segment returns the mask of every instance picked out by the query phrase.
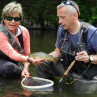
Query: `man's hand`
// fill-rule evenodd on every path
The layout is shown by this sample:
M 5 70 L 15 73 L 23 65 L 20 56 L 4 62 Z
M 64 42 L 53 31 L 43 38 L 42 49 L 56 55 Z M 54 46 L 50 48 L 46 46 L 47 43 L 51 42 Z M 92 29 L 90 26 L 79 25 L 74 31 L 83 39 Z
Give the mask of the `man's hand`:
M 76 55 L 75 60 L 80 61 L 84 61 L 85 63 L 89 62 L 89 56 L 86 51 L 82 51 L 78 53 L 76 53 L 77 57 Z

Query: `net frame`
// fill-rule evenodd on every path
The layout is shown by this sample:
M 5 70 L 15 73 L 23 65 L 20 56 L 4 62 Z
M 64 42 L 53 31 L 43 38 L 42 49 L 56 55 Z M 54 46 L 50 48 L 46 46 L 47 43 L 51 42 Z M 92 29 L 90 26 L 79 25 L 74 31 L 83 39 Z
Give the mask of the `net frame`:
M 45 81 L 49 82 L 49 84 L 38 86 L 27 86 L 23 84 L 23 80 L 24 82 L 26 78 L 25 78 L 21 81 L 21 85 L 25 88 L 31 90 L 44 90 L 48 88 L 48 89 L 52 87 L 54 84 L 55 83 L 51 80 L 42 78 L 37 77 L 33 77 L 33 79 L 38 80 Z

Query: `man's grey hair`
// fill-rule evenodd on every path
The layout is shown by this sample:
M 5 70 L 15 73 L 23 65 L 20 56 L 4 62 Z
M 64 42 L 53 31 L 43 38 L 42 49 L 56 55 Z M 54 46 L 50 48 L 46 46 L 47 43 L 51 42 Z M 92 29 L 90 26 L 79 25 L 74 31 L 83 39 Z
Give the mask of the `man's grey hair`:
M 15 1 L 13 2 L 12 2 L 8 4 L 4 7 L 2 11 L 1 17 L 2 21 L 3 19 L 6 15 L 9 16 L 15 13 L 18 13 L 22 19 L 23 16 L 22 7 L 20 3 L 16 3 Z
M 78 14 L 81 14 L 79 13 L 79 8 L 78 5 L 74 1 L 71 1 L 73 3 L 74 6 L 71 5 L 66 5 L 64 3 L 62 3 L 57 6 L 57 9 L 61 8 L 61 7 L 67 7 L 68 12 L 71 15 L 74 14 L 76 11 Z M 75 6 L 75 7 L 74 7 Z

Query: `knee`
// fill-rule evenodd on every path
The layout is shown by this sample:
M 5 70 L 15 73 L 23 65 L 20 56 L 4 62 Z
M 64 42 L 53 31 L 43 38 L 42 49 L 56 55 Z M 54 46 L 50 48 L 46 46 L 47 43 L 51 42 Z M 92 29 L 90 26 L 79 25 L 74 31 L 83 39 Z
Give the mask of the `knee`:
M 14 67 L 15 69 L 14 65 L 9 64 L 11 65 L 7 65 L 4 67 L 4 71 L 14 71 Z
M 8 65 L 5 65 L 3 73 L 4 78 L 5 77 L 16 77 L 20 76 L 22 71 L 20 67 L 18 67 L 12 64 Z
M 41 65 L 34 67 L 36 68 L 36 72 L 38 77 L 47 78 L 48 79 L 52 77 L 53 68 L 53 64 L 50 62 L 44 62 L 43 64 L 39 64 Z
M 51 63 L 47 61 L 48 62 L 44 62 L 44 63 L 37 66 L 36 65 L 36 70 L 39 71 L 39 70 L 42 71 L 46 71 L 49 67 Z

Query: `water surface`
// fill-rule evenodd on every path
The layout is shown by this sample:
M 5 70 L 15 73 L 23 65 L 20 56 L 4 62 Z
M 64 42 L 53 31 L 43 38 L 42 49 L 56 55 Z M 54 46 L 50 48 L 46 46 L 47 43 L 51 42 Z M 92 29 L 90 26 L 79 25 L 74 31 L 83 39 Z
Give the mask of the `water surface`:
M 83 84 L 77 83 L 70 85 L 66 85 L 64 81 L 60 84 L 59 83 L 59 78 L 56 78 L 54 81 L 55 85 L 54 83 L 53 91 L 46 91 L 48 92 L 40 91 L 42 92 L 38 91 L 30 91 L 25 89 L 21 86 L 21 82 L 22 78 L 16 79 L 4 79 L 0 78 L 0 97 L 97 97 L 97 85 L 95 84 Z M 56 35 L 57 32 L 53 31 L 44 31 L 44 33 L 40 33 L 42 32 L 39 30 L 28 30 L 30 31 L 31 45 L 31 50 L 32 54 L 34 52 L 38 52 L 42 51 L 48 53 L 54 50 L 55 47 Z M 30 67 L 29 71 L 31 75 L 32 76 L 36 76 L 36 74 L 33 64 L 31 64 Z

